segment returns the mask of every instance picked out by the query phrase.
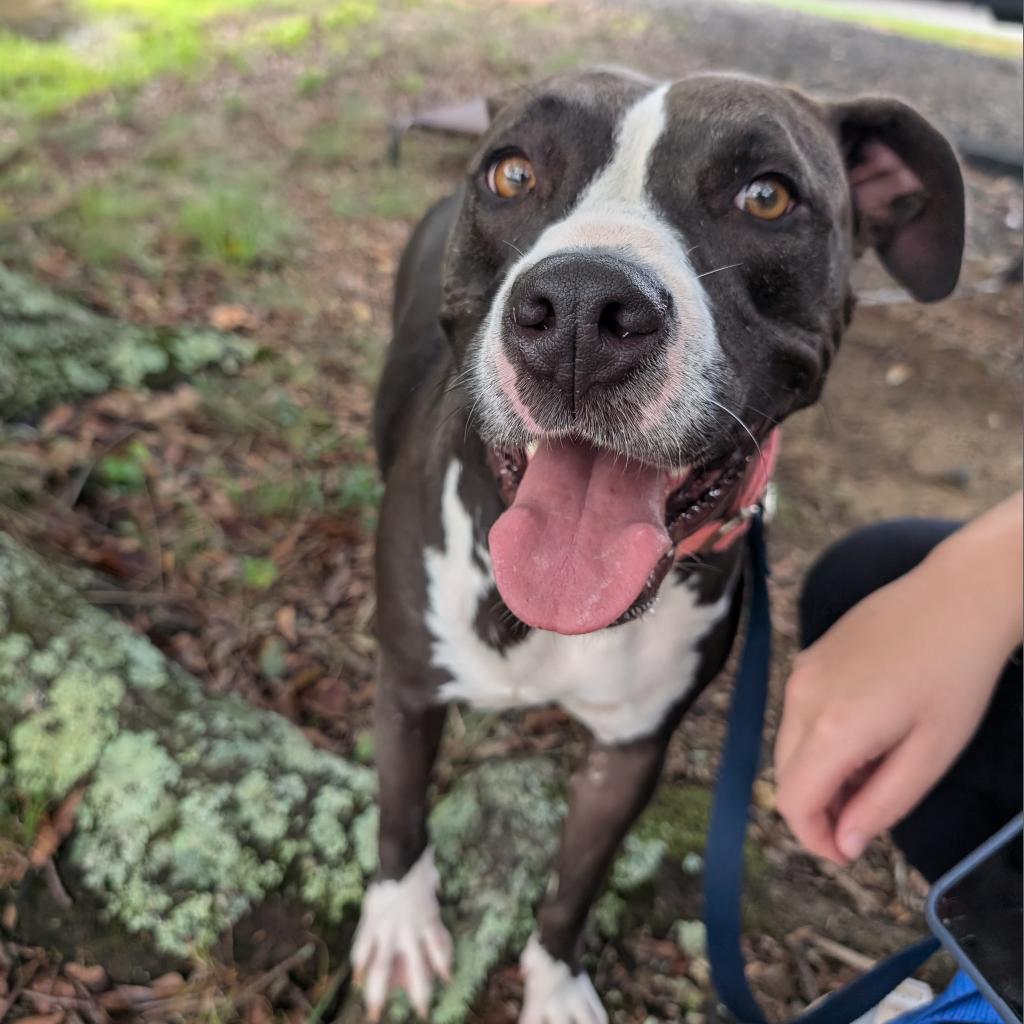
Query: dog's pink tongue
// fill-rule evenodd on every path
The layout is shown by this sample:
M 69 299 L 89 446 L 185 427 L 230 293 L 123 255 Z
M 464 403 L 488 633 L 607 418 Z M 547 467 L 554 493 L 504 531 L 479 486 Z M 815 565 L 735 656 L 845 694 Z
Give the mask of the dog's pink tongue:
M 662 472 L 580 443 L 543 442 L 531 459 L 511 507 L 496 520 L 488 537 L 497 588 L 510 610 L 527 625 L 564 634 L 583 634 L 611 625 L 633 604 L 659 560 L 672 546 L 664 524 L 665 476 Z

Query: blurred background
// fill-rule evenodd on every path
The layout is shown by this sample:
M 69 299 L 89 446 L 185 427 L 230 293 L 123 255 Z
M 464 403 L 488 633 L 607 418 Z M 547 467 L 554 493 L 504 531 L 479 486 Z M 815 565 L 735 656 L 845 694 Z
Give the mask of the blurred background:
M 500 92 L 515 83 L 591 62 L 612 62 L 669 78 L 704 69 L 739 69 L 799 86 L 822 98 L 894 93 L 915 105 L 951 135 L 963 157 L 969 196 L 967 257 L 960 292 L 932 308 L 911 304 L 870 260 L 856 272 L 862 302 L 821 404 L 787 425 L 771 539 L 780 665 L 794 650 L 794 596 L 805 568 L 827 541 L 870 519 L 907 514 L 969 517 L 1021 485 L 1022 92 L 1020 2 L 986 6 L 910 0 L 685 0 L 504 0 L 0 0 L 0 531 L 75 578 L 90 602 L 130 624 L 215 695 L 231 693 L 292 720 L 315 746 L 362 765 L 372 763 L 372 536 L 380 488 L 367 435 L 374 382 L 388 338 L 392 275 L 404 240 L 430 202 L 454 187 L 474 146 L 473 139 L 413 128 L 394 161 L 393 126 L 433 106 Z M 47 871 L 70 827 L 10 785 L 0 796 L 0 1020 L 56 1024 L 113 1020 L 318 1021 L 345 1012 L 344 949 L 261 979 L 222 949 L 174 969 L 155 991 L 151 975 L 134 979 L 134 995 L 101 968 L 87 985 L 71 981 L 51 943 L 31 934 L 12 894 L 30 871 Z M 587 959 L 617 1024 L 709 1020 L 696 879 L 728 685 L 704 694 L 674 742 L 666 787 L 639 831 L 665 847 L 642 889 L 623 889 L 607 939 L 593 935 Z M 758 787 L 750 921 L 755 983 L 782 1015 L 919 931 L 923 887 L 884 843 L 847 871 L 827 868 L 798 851 L 773 809 L 769 774 Z M 569 765 L 581 737 L 557 711 L 458 717 L 445 751 L 442 789 L 468 765 L 540 752 Z M 513 1022 L 520 986 L 510 958 L 472 1001 L 468 1021 Z

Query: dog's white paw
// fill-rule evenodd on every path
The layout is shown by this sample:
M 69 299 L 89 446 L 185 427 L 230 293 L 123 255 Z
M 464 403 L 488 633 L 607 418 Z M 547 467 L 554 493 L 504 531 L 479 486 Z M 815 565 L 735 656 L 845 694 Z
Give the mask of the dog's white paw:
M 428 1013 L 435 977 L 449 980 L 452 955 L 452 940 L 442 922 L 436 893 L 439 882 L 432 849 L 428 848 L 417 862 L 401 880 L 375 883 L 369 887 L 364 898 L 360 920 L 353 943 L 351 958 L 356 984 L 363 987 L 369 1021 L 379 1020 L 390 991 L 404 988 L 418 1014 L 425 1018 Z
M 537 937 L 533 935 L 523 953 L 520 962 L 525 984 L 524 1006 L 518 1024 L 607 1024 L 608 1018 L 589 978 L 584 972 L 573 976 L 567 964 L 552 958 L 543 947 Z

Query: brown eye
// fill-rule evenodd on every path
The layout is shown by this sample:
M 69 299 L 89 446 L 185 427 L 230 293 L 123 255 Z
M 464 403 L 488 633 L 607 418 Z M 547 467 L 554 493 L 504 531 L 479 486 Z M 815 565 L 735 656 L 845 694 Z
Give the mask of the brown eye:
M 508 155 L 492 164 L 487 174 L 487 184 L 490 190 L 501 198 L 510 199 L 524 195 L 534 188 L 536 181 L 532 163 L 523 155 Z
M 736 206 L 760 220 L 777 220 L 792 209 L 794 202 L 790 189 L 780 177 L 767 175 L 751 181 L 736 197 Z

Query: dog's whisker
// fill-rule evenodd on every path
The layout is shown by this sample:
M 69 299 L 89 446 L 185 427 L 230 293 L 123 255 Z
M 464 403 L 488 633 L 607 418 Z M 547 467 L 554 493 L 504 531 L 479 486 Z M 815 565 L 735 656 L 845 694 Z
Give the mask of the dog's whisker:
M 741 262 L 723 266 L 707 271 L 696 276 L 696 279 L 700 279 L 727 270 L 741 267 L 745 264 Z
M 465 405 L 458 405 L 447 413 L 440 423 L 438 427 L 445 427 L 457 416 L 465 413 Z M 468 417 L 467 419 L 467 427 L 468 425 Z
M 756 408 L 752 406 L 748 406 L 751 412 L 763 417 L 768 422 L 775 426 L 779 425 L 779 421 L 765 411 Z
M 470 409 L 466 417 L 463 440 L 464 444 L 468 439 L 468 435 L 475 411 L 481 400 L 481 398 L 477 397 Z
M 759 456 L 764 457 L 759 443 L 756 437 L 750 429 L 739 416 L 723 404 L 708 396 L 707 400 L 712 404 L 724 412 L 737 422 L 752 440 Z
M 502 243 L 508 246 L 512 249 L 521 257 L 525 257 L 525 254 L 516 246 L 511 242 L 506 240 L 502 240 Z
M 445 393 L 449 394 L 465 385 L 472 375 L 472 370 L 466 370 L 459 374 L 449 382 L 445 387 Z

